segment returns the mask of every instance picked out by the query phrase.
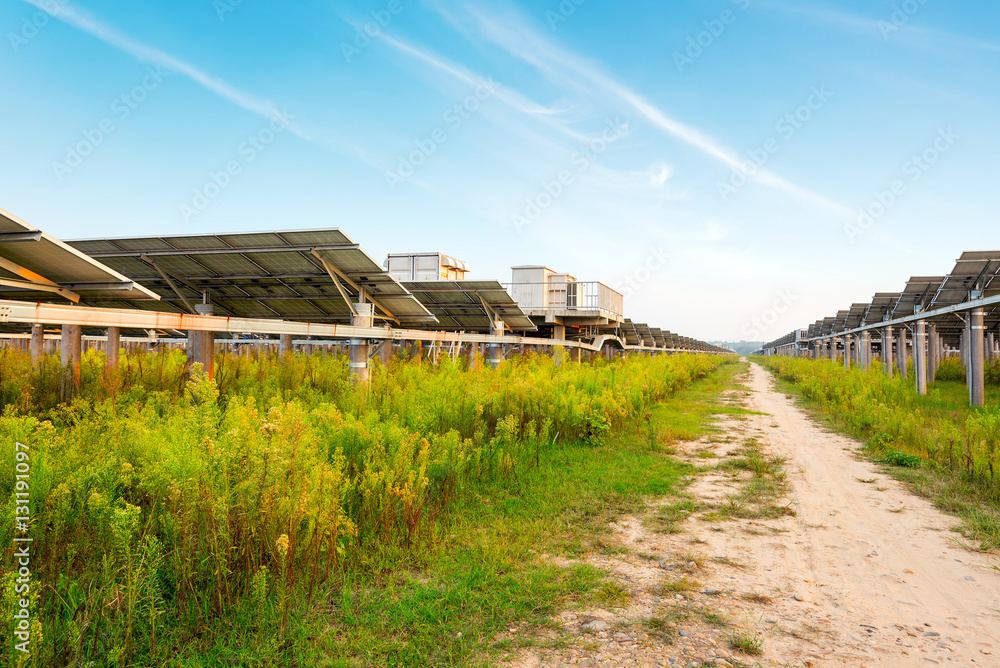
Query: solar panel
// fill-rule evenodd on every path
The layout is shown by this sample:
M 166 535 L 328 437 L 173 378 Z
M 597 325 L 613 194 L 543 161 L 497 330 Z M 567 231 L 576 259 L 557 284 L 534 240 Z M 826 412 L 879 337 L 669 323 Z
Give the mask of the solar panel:
M 912 315 L 917 312 L 917 307 L 921 307 L 925 310 L 944 281 L 944 277 L 912 277 L 908 282 L 893 310 L 893 317 L 904 317 Z
M 839 332 L 843 331 L 847 329 L 847 323 L 848 317 L 850 313 L 847 309 L 842 311 L 839 311 L 837 315 L 834 320 L 834 331 Z
M 896 303 L 900 297 L 900 293 L 877 293 L 874 298 L 866 316 L 864 320 L 864 324 L 875 324 L 883 321 L 890 316 Z
M 643 341 L 643 345 L 647 347 L 652 347 L 656 345 L 649 325 L 644 323 L 640 323 L 635 325 L 637 331 Z
M 1000 293 L 1000 279 L 997 274 L 1000 270 L 1000 251 L 964 252 L 952 271 L 944 280 L 938 289 L 932 301 L 932 308 L 940 308 L 969 301 L 973 292 L 992 294 Z
M 660 328 L 651 327 L 650 330 L 653 340 L 653 345 L 658 348 L 666 347 L 666 341 Z
M 846 329 L 854 329 L 860 327 L 870 305 L 863 303 L 856 303 L 851 306 L 846 321 Z
M 59 298 L 75 301 L 93 298 L 117 298 L 143 300 L 157 300 L 156 293 L 136 284 L 124 275 L 17 218 L 8 212 L 0 210 L 0 297 L 36 301 L 48 301 Z
M 499 316 L 510 329 L 516 331 L 533 331 L 538 329 L 498 281 L 425 281 L 401 283 L 404 287 L 438 319 L 434 329 L 461 331 L 490 331 L 492 318 L 488 312 L 487 307 Z
M 66 242 L 74 248 L 118 270 L 160 296 L 161 302 L 156 309 L 190 313 L 191 305 L 201 301 L 203 291 L 210 291 L 217 313 L 239 317 L 341 322 L 350 320 L 352 307 L 343 300 L 341 288 L 353 303 L 363 295 L 378 307 L 377 317 L 395 321 L 404 326 L 436 322 L 435 316 L 340 229 L 329 229 L 79 240 Z
M 634 322 L 630 319 L 626 319 L 621 328 L 627 345 L 634 346 L 642 346 L 642 338 L 638 331 Z

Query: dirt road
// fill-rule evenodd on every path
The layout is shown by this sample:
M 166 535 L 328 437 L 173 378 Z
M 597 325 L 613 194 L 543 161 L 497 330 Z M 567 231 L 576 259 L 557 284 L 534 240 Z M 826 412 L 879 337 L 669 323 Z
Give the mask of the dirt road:
M 703 470 L 687 491 L 695 510 L 668 534 L 645 517 L 627 517 L 612 525 L 623 553 L 590 556 L 587 561 L 610 570 L 630 595 L 627 606 L 563 615 L 559 621 L 574 639 L 568 648 L 524 654 L 511 664 L 518 667 L 764 665 L 801 666 L 1000 666 L 1000 575 L 994 558 L 964 549 L 951 528 L 957 523 L 855 455 L 860 443 L 826 432 L 774 388 L 770 374 L 753 364 L 741 401 L 746 408 L 764 413 L 722 421 L 723 433 L 685 446 L 681 453 Z M 719 508 L 734 508 L 749 476 L 717 466 L 740 452 L 749 439 L 763 453 L 784 459 L 785 483 L 780 504 L 788 512 L 759 516 L 743 511 L 720 518 Z M 733 639 L 762 640 L 762 654 L 747 653 Z M 661 508 L 678 500 L 664 499 Z

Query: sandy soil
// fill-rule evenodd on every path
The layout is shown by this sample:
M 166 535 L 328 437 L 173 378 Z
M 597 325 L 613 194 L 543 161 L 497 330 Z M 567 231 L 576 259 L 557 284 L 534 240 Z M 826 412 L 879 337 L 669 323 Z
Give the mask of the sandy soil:
M 557 620 L 569 634 L 569 647 L 525 653 L 508 665 L 520 668 L 554 668 L 567 665 L 622 666 L 780 665 L 785 666 L 1000 666 L 1000 577 L 996 557 L 964 550 L 952 529 L 956 522 L 878 471 L 878 466 L 857 459 L 858 442 L 826 432 L 774 388 L 770 374 L 753 364 L 744 406 L 766 414 L 723 421 L 724 434 L 684 446 L 680 455 L 705 468 L 687 492 L 703 503 L 718 504 L 737 488 L 740 480 L 710 467 L 716 460 L 703 456 L 710 448 L 719 458 L 751 436 L 757 438 L 767 452 L 787 459 L 788 502 L 796 515 L 767 520 L 708 521 L 697 513 L 674 535 L 659 534 L 640 518 L 624 517 L 611 527 L 626 553 L 590 556 L 586 561 L 607 569 L 631 595 L 629 604 L 621 608 L 565 613 Z M 757 634 L 764 642 L 764 654 L 750 657 L 728 647 L 727 633 Z M 698 580 L 698 590 L 681 594 L 665 593 L 658 586 L 684 574 Z M 669 626 L 681 636 L 666 642 L 644 622 L 652 617 L 682 620 Z M 726 628 L 711 625 L 704 618 L 707 611 L 718 612 L 730 622 Z M 693 552 L 705 557 L 700 565 L 683 562 Z M 751 592 L 766 598 L 748 601 Z

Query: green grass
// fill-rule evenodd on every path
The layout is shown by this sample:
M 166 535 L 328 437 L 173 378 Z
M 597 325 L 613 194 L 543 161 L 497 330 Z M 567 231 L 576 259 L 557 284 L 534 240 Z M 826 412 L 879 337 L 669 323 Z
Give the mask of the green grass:
M 122 363 L 131 380 L 104 372 L 96 355 L 85 356 L 84 385 L 72 405 L 58 404 L 22 356 L 0 354 L 0 396 L 6 404 L 0 427 L 4 440 L 31 443 L 38 547 L 36 612 L 44 627 L 44 645 L 19 666 L 61 665 L 198 667 L 311 665 L 356 668 L 391 666 L 488 666 L 553 624 L 551 616 L 562 609 L 625 604 L 625 591 L 596 569 L 574 561 L 588 553 L 617 549 L 607 523 L 643 509 L 650 499 L 681 494 L 694 469 L 668 456 L 680 435 L 695 439 L 711 430 L 711 415 L 728 410 L 719 397 L 747 367 L 688 356 L 557 367 L 549 360 L 532 357 L 510 361 L 498 371 L 395 361 L 387 370 L 376 365 L 369 389 L 348 384 L 344 360 L 331 357 L 225 359 L 215 383 L 189 374 L 180 355 L 138 356 Z M 13 494 L 12 463 L 5 450 L 0 493 Z M 13 606 L 6 575 L 0 613 L 8 621 Z
M 861 453 L 871 461 L 885 465 L 884 473 L 904 483 L 915 493 L 931 500 L 941 509 L 961 519 L 960 530 L 973 549 L 992 550 L 1000 548 L 1000 387 L 994 384 L 987 385 L 987 408 L 973 409 L 968 404 L 968 390 L 962 382 L 942 380 L 929 385 L 927 396 L 917 395 L 913 379 L 887 379 L 878 365 L 869 373 L 825 361 L 787 360 L 780 358 L 756 359 L 776 375 L 779 390 L 799 398 L 802 406 L 833 429 L 866 443 Z M 946 377 L 953 371 L 949 365 Z
M 795 514 L 793 508 L 781 501 L 787 490 L 786 475 L 783 466 L 785 460 L 764 454 L 759 440 L 748 437 L 740 447 L 730 452 L 730 457 L 718 464 L 716 469 L 734 476 L 739 485 L 738 491 L 728 496 L 726 501 L 711 511 L 702 515 L 702 519 L 708 521 L 738 519 L 773 519 Z M 741 475 L 749 472 L 749 476 Z
M 726 636 L 727 643 L 731 649 L 752 656 L 760 656 L 763 652 L 763 640 L 758 634 L 747 632 L 735 632 Z
M 426 571 L 438 581 L 433 588 L 412 581 L 406 586 L 407 596 L 376 591 L 369 594 L 366 616 L 353 618 L 353 634 L 342 635 L 336 651 L 362 661 L 341 665 L 458 666 L 494 665 L 495 658 L 516 649 L 511 643 L 495 643 L 494 636 L 513 623 L 526 630 L 517 636 L 530 639 L 530 630 L 550 627 L 552 617 L 558 610 L 595 604 L 616 606 L 627 603 L 627 591 L 589 566 L 556 567 L 541 554 L 573 559 L 602 548 L 610 533 L 607 525 L 623 515 L 640 511 L 648 500 L 680 492 L 693 470 L 668 456 L 670 440 L 651 445 L 647 440 L 622 433 L 600 448 L 573 446 L 558 449 L 540 469 L 532 472 L 516 495 L 498 489 L 460 511 L 450 529 L 454 537 L 436 553 Z M 720 391 L 730 388 L 741 369 L 729 364 L 679 392 L 667 404 L 652 409 L 653 428 L 664 428 L 680 406 L 702 422 L 685 425 L 686 435 L 695 439 L 711 427 L 709 417 L 718 411 Z M 488 606 L 481 605 L 483 583 L 469 580 L 467 571 L 481 572 L 484 564 L 491 564 Z M 411 622 L 414 599 L 428 598 L 435 607 L 426 617 L 427 626 Z M 665 586 L 668 591 L 691 591 L 698 583 L 685 579 Z M 395 663 L 379 664 L 375 658 L 395 656 L 405 648 L 406 654 Z M 673 634 L 664 625 L 661 636 L 669 639 Z M 447 600 L 440 600 L 442 590 L 451 593 Z

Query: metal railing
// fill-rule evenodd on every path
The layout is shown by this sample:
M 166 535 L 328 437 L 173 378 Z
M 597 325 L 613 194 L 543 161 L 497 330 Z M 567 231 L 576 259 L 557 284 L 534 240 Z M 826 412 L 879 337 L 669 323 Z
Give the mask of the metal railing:
M 503 286 L 522 310 L 528 313 L 535 311 L 568 311 L 591 312 L 599 311 L 619 318 L 623 317 L 623 295 L 600 282 L 568 282 L 554 283 L 508 283 Z

